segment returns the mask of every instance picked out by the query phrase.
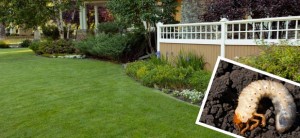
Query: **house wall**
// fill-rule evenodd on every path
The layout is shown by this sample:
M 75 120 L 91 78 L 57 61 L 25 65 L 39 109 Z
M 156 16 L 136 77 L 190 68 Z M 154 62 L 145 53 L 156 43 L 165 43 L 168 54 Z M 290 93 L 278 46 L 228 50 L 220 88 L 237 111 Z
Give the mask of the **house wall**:
M 178 4 L 177 8 L 176 9 L 177 11 L 175 15 L 175 20 L 180 22 L 181 20 L 181 8 L 182 0 L 177 0 Z
M 181 5 L 181 9 L 180 14 L 181 14 L 181 18 L 180 22 L 183 23 L 194 23 L 203 22 L 203 20 L 201 19 L 206 9 L 206 8 L 205 4 L 206 0 L 182 0 L 180 4 Z
M 190 44 L 166 43 L 162 43 L 160 44 L 161 48 L 161 55 L 165 56 L 172 61 L 180 52 L 180 51 L 187 52 L 192 52 L 198 55 L 200 55 L 204 56 L 205 60 L 207 63 L 205 67 L 205 69 L 212 71 L 215 65 L 215 63 L 217 59 L 220 54 L 220 45 Z M 241 57 L 253 55 L 256 55 L 260 53 L 260 49 L 259 46 L 248 45 L 227 45 L 225 48 L 226 53 L 225 57 L 231 59 L 235 59 L 235 57 Z
M 26 29 L 20 28 L 19 27 L 18 34 L 22 36 L 25 35 L 29 36 L 33 34 L 33 29 Z

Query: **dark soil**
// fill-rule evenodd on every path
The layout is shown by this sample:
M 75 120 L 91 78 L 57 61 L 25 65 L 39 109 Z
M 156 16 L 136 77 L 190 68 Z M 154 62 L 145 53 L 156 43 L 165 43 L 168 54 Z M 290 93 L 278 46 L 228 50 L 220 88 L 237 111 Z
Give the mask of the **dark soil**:
M 238 103 L 237 99 L 242 89 L 252 82 L 258 80 L 271 80 L 281 82 L 287 88 L 294 98 L 297 108 L 297 116 L 295 121 L 292 127 L 287 131 L 280 135 L 276 130 L 275 125 L 275 113 L 273 105 L 270 99 L 266 98 L 261 100 L 258 107 L 257 112 L 265 115 L 266 119 L 266 126 L 262 127 L 260 126 L 251 131 L 246 131 L 245 137 L 253 137 L 257 138 L 264 137 L 270 138 L 275 137 L 280 137 L 284 138 L 289 137 L 299 137 L 300 135 L 300 87 L 278 80 L 267 76 L 244 68 L 221 60 L 214 78 L 200 121 L 209 125 L 240 135 L 238 131 L 234 126 L 233 121 L 234 111 L 236 108 Z

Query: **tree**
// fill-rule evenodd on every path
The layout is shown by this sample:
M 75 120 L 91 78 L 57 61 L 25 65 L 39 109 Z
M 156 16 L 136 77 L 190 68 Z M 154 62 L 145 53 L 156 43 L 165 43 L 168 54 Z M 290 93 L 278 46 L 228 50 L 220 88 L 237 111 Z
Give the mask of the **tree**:
M 151 51 L 151 52 L 155 52 L 154 51 L 151 41 L 151 29 L 152 27 L 156 28 L 155 24 L 159 22 L 168 23 L 174 23 L 175 21 L 174 16 L 176 12 L 176 8 L 178 4 L 176 0 L 160 0 L 160 3 L 155 0 L 112 0 L 108 1 L 107 6 L 109 10 L 113 15 L 117 23 L 124 28 L 132 27 L 136 28 L 140 30 L 145 30 L 145 34 L 148 39 L 148 44 Z M 144 22 L 146 24 L 143 24 L 143 20 Z
M 253 18 L 279 17 L 286 16 L 293 16 L 300 15 L 300 10 L 299 12 L 298 8 L 300 5 L 300 1 L 298 0 L 206 0 L 206 5 L 207 9 L 205 14 L 204 14 L 202 18 L 206 21 L 219 21 L 221 17 L 222 18 L 228 18 L 229 20 L 244 19 L 245 17 L 250 15 Z
M 0 40 L 3 40 L 5 37 L 6 36 L 5 31 L 5 25 L 10 22 L 9 18 L 11 15 L 9 11 L 10 11 L 9 2 L 7 1 L 0 1 L 0 9 L 1 7 L 0 14 Z
M 118 20 L 128 27 L 130 27 L 133 25 L 136 27 L 141 27 L 142 25 L 142 20 L 147 21 L 153 24 L 158 23 L 156 22 L 160 21 L 164 23 L 173 23 L 175 22 L 174 17 L 178 3 L 174 0 L 160 0 L 162 1 L 158 2 L 155 0 L 138 0 L 140 1 L 132 0 L 110 0 L 112 1 L 108 1 L 107 6 L 109 10 L 117 20 Z
M 50 15 L 52 12 L 51 8 L 47 7 L 47 1 L 43 0 L 21 0 L 23 1 L 17 0 L 0 0 L 1 5 L 0 20 L 3 24 L 9 24 L 11 23 L 15 25 L 19 25 L 26 29 L 31 28 L 35 29 L 35 39 L 40 39 L 36 36 L 39 34 L 38 31 L 38 26 L 44 23 L 50 19 L 49 16 L 44 16 L 46 15 Z
M 300 1 L 298 0 L 258 0 L 257 2 L 251 3 L 250 7 L 254 10 L 249 11 L 252 12 L 254 18 L 259 18 L 270 17 L 274 17 L 291 16 L 295 16 L 300 15 L 299 7 L 300 5 Z
M 71 25 L 71 22 L 73 22 L 75 17 L 75 13 L 78 11 L 78 7 L 83 3 L 83 0 L 53 0 L 51 1 L 53 5 L 54 13 L 52 17 L 54 19 L 55 19 L 59 32 L 61 40 L 62 39 L 64 39 L 64 35 L 65 21 L 67 24 L 67 40 L 69 37 L 69 33 Z M 64 18 L 67 20 L 64 20 L 63 15 L 63 13 L 65 13 L 67 18 Z
M 38 26 L 42 26 L 43 25 L 48 21 L 52 19 L 54 19 L 55 20 L 60 33 L 60 38 L 64 39 L 64 21 L 62 17 L 63 12 L 72 9 L 76 9 L 81 3 L 82 5 L 83 0 L 21 0 L 23 1 L 17 0 L 0 0 L 1 8 L 4 9 L 0 11 L 0 21 L 7 23 L 12 23 L 16 25 L 19 25 L 25 28 L 33 28 L 35 31 L 35 35 L 38 35 L 37 30 L 38 32 Z

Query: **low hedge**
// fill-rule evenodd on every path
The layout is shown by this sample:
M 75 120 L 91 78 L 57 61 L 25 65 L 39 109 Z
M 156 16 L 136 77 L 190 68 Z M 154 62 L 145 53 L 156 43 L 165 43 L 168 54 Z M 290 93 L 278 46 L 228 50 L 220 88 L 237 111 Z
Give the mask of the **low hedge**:
M 155 57 L 153 57 L 149 60 L 133 62 L 134 63 L 128 63 L 126 67 L 126 73 L 130 76 L 141 82 L 144 85 L 152 87 L 157 87 L 167 89 L 179 90 L 188 89 L 195 89 L 198 91 L 202 91 L 203 93 L 206 89 L 208 85 L 210 79 L 211 73 L 207 71 L 201 70 L 199 67 L 196 71 L 193 66 L 178 66 L 170 64 L 163 59 L 158 59 Z M 185 61 L 188 62 L 190 61 Z
M 33 41 L 29 46 L 29 48 L 33 50 L 36 54 L 40 55 L 59 54 L 73 54 L 78 52 L 79 51 L 75 48 L 73 43 L 71 42 L 73 41 L 63 40 L 55 40 L 57 41 L 51 40 L 46 40 L 44 41 Z
M 20 45 L 20 47 L 26 48 L 29 47 L 32 42 L 31 40 L 27 39 L 23 41 Z
M 9 48 L 9 46 L 6 42 L 2 41 L 0 41 L 0 48 Z

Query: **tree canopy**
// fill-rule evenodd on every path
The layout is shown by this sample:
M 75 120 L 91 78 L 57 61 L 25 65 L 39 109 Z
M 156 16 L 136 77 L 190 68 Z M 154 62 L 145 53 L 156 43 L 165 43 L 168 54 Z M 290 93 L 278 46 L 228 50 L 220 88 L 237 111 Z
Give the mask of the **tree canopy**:
M 300 15 L 300 10 L 297 9 L 300 7 L 300 1 L 298 0 L 206 0 L 206 7 L 207 9 L 205 13 L 202 18 L 206 21 L 219 21 L 221 17 L 222 18 L 227 18 L 231 20 L 240 19 L 245 19 L 245 17 L 250 15 L 253 18 L 279 17 L 286 16 L 295 16 Z
M 142 26 L 142 21 L 145 21 L 153 25 L 159 21 L 165 23 L 174 23 L 175 21 L 174 16 L 176 12 L 177 3 L 176 0 L 161 0 L 159 3 L 155 0 L 112 0 L 108 1 L 107 6 L 110 11 L 114 16 L 116 20 L 130 28 L 132 24 L 136 27 Z
M 148 46 L 152 54 L 154 52 L 154 48 L 156 48 L 152 45 L 157 43 L 153 43 L 153 40 L 156 41 L 156 36 L 150 33 L 153 31 L 152 28 L 155 28 L 154 31 L 156 31 L 156 25 L 155 24 L 159 22 L 166 23 L 174 23 L 176 22 L 174 18 L 176 13 L 176 8 L 178 4 L 176 0 L 160 0 L 159 2 L 156 0 L 112 0 L 108 1 L 107 6 L 109 10 L 112 14 L 114 17 L 116 23 L 125 28 L 132 27 L 133 27 L 138 30 L 142 30 L 141 32 L 145 31 L 144 32 L 145 36 L 148 42 Z M 146 31 L 144 26 L 142 25 L 146 25 Z
M 71 22 L 71 16 L 74 14 L 66 14 L 66 18 L 62 18 L 62 14 L 71 10 L 74 11 L 71 13 L 75 13 L 75 9 L 78 9 L 79 5 L 82 4 L 83 0 L 0 0 L 0 22 L 4 24 L 12 23 L 15 25 L 19 25 L 23 27 L 24 28 L 31 28 L 35 29 L 39 26 L 45 25 L 46 22 L 50 20 L 55 20 L 60 32 L 60 34 L 64 34 L 63 33 L 64 22 Z
M 26 25 L 23 27 L 28 28 L 33 28 L 38 26 L 44 23 L 50 19 L 52 12 L 53 14 L 53 10 L 52 8 L 47 6 L 48 2 L 47 0 L 21 0 L 23 1 L 17 0 L 1 0 L 1 8 L 4 10 L 1 10 L 0 15 L 0 20 L 5 23 L 13 23 L 19 25 Z

